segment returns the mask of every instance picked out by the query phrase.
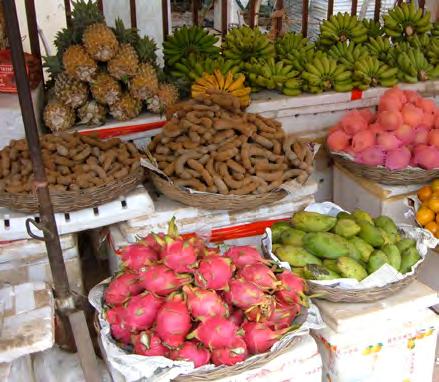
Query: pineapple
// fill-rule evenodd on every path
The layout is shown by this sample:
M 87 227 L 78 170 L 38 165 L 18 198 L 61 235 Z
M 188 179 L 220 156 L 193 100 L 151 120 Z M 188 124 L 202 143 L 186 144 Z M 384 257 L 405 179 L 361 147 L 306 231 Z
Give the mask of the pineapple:
M 95 61 L 91 58 L 82 46 L 78 45 L 72 45 L 63 53 L 63 63 L 66 73 L 70 76 L 78 80 L 90 82 L 93 76 L 97 69 L 97 65 Z
M 160 85 L 158 93 L 147 101 L 147 106 L 148 110 L 154 113 L 162 114 L 164 112 L 171 106 L 177 102 L 179 98 L 179 94 L 178 90 L 175 85 L 169 84 Z
M 158 92 L 159 87 L 159 83 L 156 71 L 154 67 L 148 63 L 141 63 L 139 67 L 138 73 L 130 80 L 129 85 L 130 94 L 135 98 L 139 100 L 145 100 L 151 97 Z
M 59 101 L 54 100 L 48 103 L 45 108 L 43 116 L 44 121 L 46 126 L 53 132 L 62 131 L 66 130 L 70 128 L 74 125 L 75 121 L 75 115 L 74 110 L 70 107 L 63 104 Z
M 73 35 L 74 43 L 78 44 L 82 40 L 83 34 L 86 28 L 91 25 L 97 23 L 104 23 L 105 19 L 103 15 L 97 5 L 97 2 L 93 0 L 80 0 L 76 1 L 72 1 L 73 9 L 71 14 L 72 18 L 71 27 Z
M 54 88 L 55 95 L 60 102 L 74 109 L 78 108 L 86 102 L 88 98 L 88 88 L 86 83 L 80 81 L 70 77 L 64 73 L 60 73 L 56 78 Z
M 84 124 L 90 126 L 97 126 L 101 125 L 105 122 L 107 110 L 106 107 L 98 103 L 94 100 L 92 100 L 87 102 L 77 110 L 77 114 L 80 121 L 79 124 Z
M 110 105 L 116 102 L 120 97 L 122 92 L 119 82 L 112 77 L 107 73 L 101 72 L 92 80 L 91 85 L 91 91 L 94 99 L 98 102 L 102 104 L 106 104 Z
M 83 40 L 84 46 L 86 50 L 91 57 L 97 61 L 101 61 L 105 62 L 113 58 L 116 53 L 118 49 L 119 44 L 113 31 L 109 27 L 104 24 L 100 23 L 96 23 L 89 26 L 85 29 L 83 36 Z
M 122 44 L 119 50 L 115 56 L 108 63 L 108 70 L 111 75 L 115 78 L 119 80 L 125 80 L 129 78 L 134 76 L 137 72 L 139 63 L 138 56 L 135 50 L 132 45 L 128 44 Z
M 119 100 L 110 106 L 110 114 L 116 119 L 121 121 L 125 121 L 137 117 L 140 113 L 142 105 L 140 101 L 132 97 L 131 97 L 129 93 L 124 93 Z
M 147 36 L 142 37 L 144 38 L 139 38 L 135 44 L 135 48 L 137 53 L 139 57 L 140 62 L 145 63 L 149 63 L 154 66 L 156 66 L 157 57 L 156 53 L 157 47 L 155 41 Z

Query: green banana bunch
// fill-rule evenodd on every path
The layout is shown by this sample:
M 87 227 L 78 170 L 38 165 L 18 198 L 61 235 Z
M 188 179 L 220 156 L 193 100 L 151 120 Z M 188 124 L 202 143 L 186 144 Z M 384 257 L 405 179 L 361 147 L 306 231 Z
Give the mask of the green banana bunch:
M 380 23 L 372 19 L 363 19 L 363 24 L 367 30 L 367 34 L 369 38 L 376 38 L 381 36 L 384 34 L 384 30 Z
M 333 89 L 339 92 L 344 92 L 351 91 L 353 87 L 352 76 L 352 72 L 346 68 L 343 64 L 337 64 L 337 61 L 327 56 L 323 55 L 323 56 L 314 58 L 311 62 L 306 65 L 306 70 L 301 74 L 304 81 L 304 89 L 314 94 Z
M 439 22 L 435 22 L 434 24 L 433 22 L 433 26 L 431 31 L 431 35 L 434 37 L 439 37 Z
M 439 38 L 432 38 L 431 41 L 428 52 L 427 51 L 427 56 L 430 63 L 431 64 L 435 66 L 439 64 Z
M 399 6 L 395 6 L 393 9 L 389 10 L 388 14 L 383 17 L 384 23 L 384 32 L 395 41 L 400 41 L 406 39 L 406 38 L 415 34 L 422 34 L 428 32 L 432 29 L 432 24 L 430 21 L 431 15 L 429 11 L 423 12 L 421 8 L 416 9 L 414 1 L 411 1 L 410 4 L 403 3 Z
M 257 91 L 263 89 L 278 90 L 284 93 L 284 94 L 293 96 L 301 93 L 300 89 L 301 85 L 300 81 L 297 77 L 299 73 L 293 69 L 292 65 L 287 65 L 282 61 L 277 61 L 272 57 L 265 59 L 252 59 L 248 62 L 244 64 L 246 72 L 246 74 L 253 91 Z
M 424 54 L 424 55 L 428 53 L 430 46 L 431 40 L 429 35 L 425 33 L 424 34 L 416 35 L 411 36 L 407 38 L 409 45 L 414 48 L 417 49 L 421 50 Z
M 355 84 L 355 86 L 362 90 L 366 90 L 370 87 L 382 86 L 387 87 L 392 87 L 398 83 L 397 73 L 398 75 L 398 68 L 393 68 L 381 62 L 375 56 L 367 56 L 362 58 L 355 63 L 353 77 Z
M 192 26 L 190 27 L 184 26 L 175 30 L 173 34 L 169 36 L 163 44 L 163 49 L 166 67 L 172 67 L 183 58 L 187 57 L 191 54 L 197 55 L 200 57 L 205 57 L 219 54 L 219 48 L 215 46 L 219 39 L 209 33 L 201 27 L 197 26 Z
M 360 44 L 350 43 L 349 44 L 345 42 L 343 43 L 339 42 L 331 47 L 328 52 L 328 55 L 339 63 L 343 64 L 349 69 L 353 68 L 355 63 L 362 58 L 368 56 L 369 54 L 366 48 Z
M 329 20 L 324 20 L 320 26 L 320 37 L 319 44 L 329 47 L 338 42 L 344 42 L 348 41 L 350 42 L 361 43 L 367 40 L 367 30 L 363 23 L 356 16 L 352 16 L 348 13 L 341 14 L 340 12 L 335 15 L 330 16 Z
M 398 56 L 397 63 L 400 70 L 399 75 L 401 81 L 411 83 L 415 83 L 419 81 L 425 81 L 439 77 L 439 66 L 435 67 L 429 63 L 422 52 L 418 49 L 412 49 L 406 52 L 401 52 Z
M 369 38 L 369 42 L 365 44 L 365 46 L 371 55 L 377 57 L 380 61 L 387 62 L 389 55 L 389 51 L 390 51 L 392 47 L 389 39 L 390 38 L 386 37 L 379 36 L 375 38 Z
M 275 48 L 273 43 L 269 39 L 266 34 L 264 34 L 258 29 L 244 26 L 231 29 L 226 36 L 223 45 L 223 53 L 224 57 L 237 63 L 243 62 L 247 62 L 252 58 L 267 58 L 275 56 Z
M 294 50 L 287 54 L 282 60 L 285 64 L 293 66 L 296 71 L 302 72 L 305 68 L 306 64 L 311 61 L 314 57 L 323 55 L 323 51 L 311 49 L 313 50 L 305 50 L 307 51 L 299 50 Z
M 314 44 L 310 42 L 307 38 L 305 38 L 300 34 L 292 32 L 286 32 L 281 38 L 276 41 L 275 46 L 278 59 L 283 59 L 287 57 L 287 55 L 293 52 L 298 52 L 303 53 L 314 49 Z

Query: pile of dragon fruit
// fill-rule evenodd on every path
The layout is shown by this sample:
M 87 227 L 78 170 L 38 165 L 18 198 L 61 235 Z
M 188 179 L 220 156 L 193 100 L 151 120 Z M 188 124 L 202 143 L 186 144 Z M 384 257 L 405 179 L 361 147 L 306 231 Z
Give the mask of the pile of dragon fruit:
M 248 356 L 266 352 L 285 334 L 294 328 L 293 321 L 308 303 L 304 280 L 288 271 L 270 266 L 270 262 L 262 258 L 255 248 L 248 246 L 232 246 L 222 255 L 218 248 L 209 247 L 198 237 L 185 239 L 178 235 L 173 221 L 167 234 L 151 234 L 141 241 L 126 247 L 119 251 L 123 266 L 121 272 L 114 277 L 104 292 L 105 316 L 110 325 L 112 337 L 125 349 L 136 354 L 147 356 L 163 356 L 175 360 L 191 361 L 196 368 L 209 363 L 217 365 L 232 365 L 245 360 Z
M 439 108 L 433 100 L 424 98 L 417 92 L 405 90 L 396 87 L 386 91 L 380 100 L 377 113 L 372 113 L 369 109 L 349 111 L 338 124 L 331 129 L 327 139 L 327 145 L 333 151 L 346 153 L 352 156 L 356 162 L 372 166 L 384 166 L 391 170 L 399 170 L 409 167 L 418 167 L 429 170 L 439 168 Z

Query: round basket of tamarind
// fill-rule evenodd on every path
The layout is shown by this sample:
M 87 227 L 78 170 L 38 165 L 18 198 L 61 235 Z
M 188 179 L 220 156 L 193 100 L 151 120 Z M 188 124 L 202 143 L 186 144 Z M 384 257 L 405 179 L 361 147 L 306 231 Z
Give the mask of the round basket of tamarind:
M 238 98 L 225 94 L 210 94 L 177 104 L 168 116 L 168 120 L 161 132 L 153 138 L 148 148 L 157 171 L 151 171 L 151 179 L 156 188 L 169 198 L 191 206 L 207 209 L 234 210 L 247 209 L 269 204 L 280 200 L 286 196 L 288 185 L 302 185 L 307 181 L 313 170 L 314 153 L 311 146 L 300 141 L 294 136 L 286 136 L 279 122 L 260 115 L 241 111 Z
M 41 136 L 40 141 L 49 190 L 54 212 L 70 212 L 86 208 L 95 207 L 111 201 L 122 195 L 126 194 L 136 187 L 144 179 L 144 172 L 140 164 L 141 154 L 132 143 L 126 143 L 114 138 L 105 141 L 89 136 L 83 136 L 76 133 L 61 133 Z M 25 139 L 12 141 L 0 151 L 0 205 L 12 210 L 28 213 L 35 213 L 39 211 L 39 203 L 33 187 L 34 178 L 28 145 Z

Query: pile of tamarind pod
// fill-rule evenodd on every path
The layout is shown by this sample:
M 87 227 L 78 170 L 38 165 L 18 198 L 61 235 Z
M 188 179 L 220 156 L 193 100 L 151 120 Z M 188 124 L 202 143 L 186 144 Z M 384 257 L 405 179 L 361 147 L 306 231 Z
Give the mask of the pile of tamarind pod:
M 137 170 L 140 165 L 140 153 L 132 143 L 125 143 L 116 137 L 105 141 L 89 136 L 83 136 L 76 133 L 61 133 L 45 135 L 40 137 L 42 155 L 47 177 L 49 190 L 60 192 L 84 189 L 102 185 L 114 180 L 122 178 Z M 11 141 L 9 145 L 3 148 L 0 152 L 1 165 L 0 170 L 0 191 L 5 191 L 11 193 L 31 193 L 33 177 L 32 166 L 28 145 L 25 139 Z
M 259 115 L 241 111 L 238 98 L 232 96 L 211 91 L 207 94 L 178 104 L 166 115 L 168 120 L 161 133 L 153 138 L 148 148 L 161 170 L 172 179 L 175 185 L 187 187 L 202 192 L 241 195 L 266 193 L 277 188 L 287 181 L 294 178 L 302 184 L 307 180 L 312 170 L 313 155 L 306 145 L 297 140 L 294 136 L 286 136 L 279 122 Z

